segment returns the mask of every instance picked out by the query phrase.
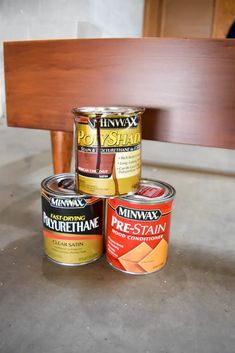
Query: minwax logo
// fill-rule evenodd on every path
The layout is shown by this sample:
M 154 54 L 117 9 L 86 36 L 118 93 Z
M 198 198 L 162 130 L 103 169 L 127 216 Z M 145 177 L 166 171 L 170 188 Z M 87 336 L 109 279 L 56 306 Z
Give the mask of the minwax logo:
M 131 117 L 126 117 L 104 118 L 100 118 L 100 128 L 105 129 L 105 128 L 109 129 L 118 128 L 134 128 L 138 126 L 139 120 L 138 116 L 133 116 Z M 89 124 L 92 128 L 96 128 L 97 126 L 97 120 L 99 119 L 89 119 Z
M 51 197 L 50 200 L 50 204 L 52 207 L 63 208 L 83 208 L 85 207 L 87 203 L 85 199 L 71 198 L 64 199 L 60 198 Z
M 121 217 L 128 219 L 142 221 L 154 221 L 159 220 L 162 215 L 161 211 L 159 209 L 155 210 L 140 210 L 128 208 L 122 206 L 118 206 L 116 209 L 116 213 Z

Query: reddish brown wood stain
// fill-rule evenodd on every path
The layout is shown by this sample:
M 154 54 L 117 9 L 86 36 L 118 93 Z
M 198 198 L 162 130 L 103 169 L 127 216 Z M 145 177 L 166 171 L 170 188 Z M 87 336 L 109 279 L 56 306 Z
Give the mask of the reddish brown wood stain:
M 72 153 L 73 145 L 73 133 L 71 132 L 55 131 L 51 131 L 51 141 L 52 153 L 53 169 L 55 174 L 61 173 L 70 172 L 71 166 Z
M 213 40 L 146 38 L 133 39 L 91 39 L 9 42 L 4 44 L 7 113 L 8 125 L 12 126 L 65 131 L 72 131 L 73 121 L 71 108 L 79 106 L 141 105 L 152 109 L 143 115 L 143 137 L 147 139 L 231 148 L 235 148 L 235 40 Z

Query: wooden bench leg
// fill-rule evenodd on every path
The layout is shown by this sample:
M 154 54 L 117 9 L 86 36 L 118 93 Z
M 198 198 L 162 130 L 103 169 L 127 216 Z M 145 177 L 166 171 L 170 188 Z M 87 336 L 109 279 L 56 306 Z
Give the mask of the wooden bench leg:
M 69 172 L 70 172 L 71 168 L 71 163 L 73 147 L 73 132 L 51 131 L 51 140 L 52 152 L 53 168 L 54 174 Z

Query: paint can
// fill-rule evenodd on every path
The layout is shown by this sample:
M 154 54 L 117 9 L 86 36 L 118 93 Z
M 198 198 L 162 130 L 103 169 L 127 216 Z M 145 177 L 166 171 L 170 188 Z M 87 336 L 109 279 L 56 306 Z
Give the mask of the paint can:
M 167 261 L 170 228 L 172 205 L 175 194 L 174 188 L 168 184 L 164 182 L 143 179 L 140 183 L 140 187 L 135 195 L 110 199 L 107 202 L 107 221 L 106 244 L 106 258 L 110 265 L 123 272 L 131 274 L 148 274 L 159 270 L 164 267 Z
M 62 265 L 71 266 L 77 266 L 86 264 L 94 261 L 101 257 L 103 250 L 103 238 L 104 214 L 103 200 L 95 197 L 90 197 L 85 195 L 77 194 L 74 189 L 74 175 L 67 173 L 50 176 L 42 181 L 41 186 L 42 218 L 43 225 L 44 253 L 52 261 Z
M 141 173 L 141 116 L 144 111 L 144 108 L 128 107 L 84 107 L 73 109 L 75 126 L 75 150 L 76 172 L 76 190 L 81 193 L 101 197 L 109 197 L 132 194 L 138 189 Z

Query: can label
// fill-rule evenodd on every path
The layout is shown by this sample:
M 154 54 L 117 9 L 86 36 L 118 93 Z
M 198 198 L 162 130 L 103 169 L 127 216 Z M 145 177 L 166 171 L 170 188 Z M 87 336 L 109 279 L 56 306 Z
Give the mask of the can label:
M 57 262 L 69 265 L 79 265 L 93 261 L 102 255 L 103 249 L 103 202 L 101 199 L 91 198 L 51 196 L 43 192 L 41 197 L 42 205 L 43 234 L 44 238 L 44 250 L 46 255 L 53 260 Z
M 171 211 L 172 205 L 172 200 L 164 203 L 154 204 L 141 203 L 137 204 L 131 203 L 124 200 L 116 199 L 111 199 L 108 201 L 107 214 L 107 228 L 106 251 L 106 255 L 108 262 L 118 269 L 128 273 L 141 274 L 153 272 L 158 270 L 164 266 L 167 260 L 168 247 L 170 228 Z M 147 187 L 144 193 L 145 197 L 152 198 L 152 194 L 157 191 Z
M 113 116 L 102 118 L 93 118 L 81 117 L 76 122 L 77 146 L 77 166 L 76 170 L 77 178 L 76 182 L 78 191 L 82 193 L 106 196 L 124 195 L 130 192 L 135 192 L 139 184 L 141 169 L 141 151 L 140 153 L 141 142 L 140 115 L 120 117 Z

